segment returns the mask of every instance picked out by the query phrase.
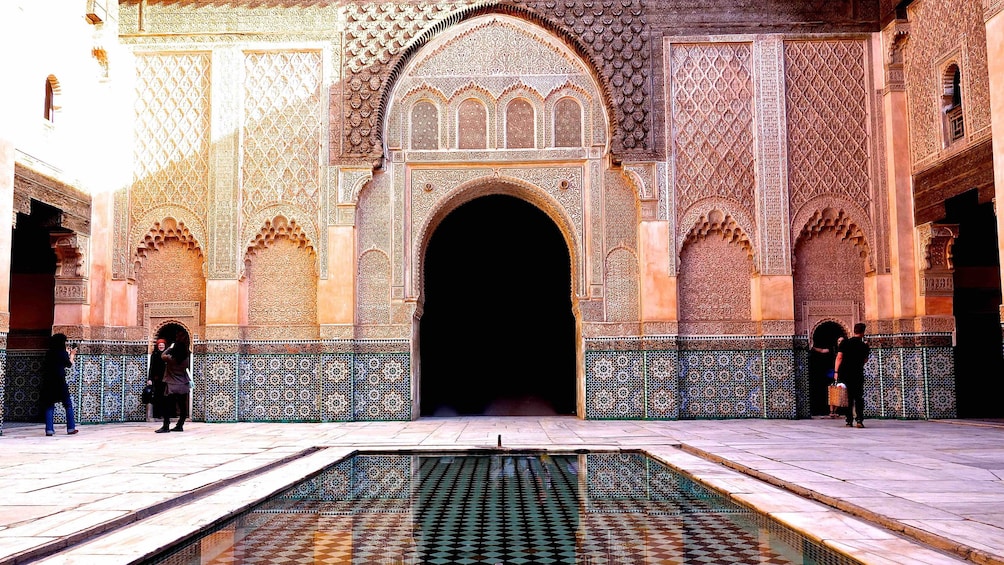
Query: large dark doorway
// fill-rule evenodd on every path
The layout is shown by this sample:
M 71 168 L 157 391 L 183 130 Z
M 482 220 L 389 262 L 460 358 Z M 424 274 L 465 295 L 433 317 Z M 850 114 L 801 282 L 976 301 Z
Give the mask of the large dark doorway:
M 571 304 L 570 254 L 560 231 L 548 216 L 527 202 L 510 196 L 492 195 L 475 199 L 457 208 L 439 224 L 428 245 L 424 265 L 424 312 L 420 323 L 421 415 L 528 415 L 575 414 L 575 324 Z
M 828 401 L 828 386 L 833 383 L 833 376 L 838 340 L 847 337 L 842 325 L 828 320 L 817 326 L 812 335 L 812 341 L 809 355 L 810 401 L 811 416 L 832 415 Z
M 987 392 L 996 389 L 996 382 L 1004 372 L 1004 361 L 1002 357 L 1002 340 L 999 309 L 1002 297 L 995 214 L 992 203 L 980 203 L 975 189 L 945 201 L 947 223 L 959 224 L 959 235 L 953 247 L 954 279 L 954 314 L 956 321 L 955 365 L 958 413 L 963 418 L 1004 417 L 1004 408 L 995 396 Z
M 39 369 L 44 351 L 48 346 L 53 327 L 55 276 L 57 260 L 50 242 L 50 234 L 61 229 L 59 225 L 60 212 L 55 208 L 33 200 L 29 214 L 17 213 L 15 226 L 12 232 L 10 274 L 10 329 L 7 338 L 7 370 L 5 376 L 4 418 L 8 421 L 41 421 L 43 415 L 38 407 Z

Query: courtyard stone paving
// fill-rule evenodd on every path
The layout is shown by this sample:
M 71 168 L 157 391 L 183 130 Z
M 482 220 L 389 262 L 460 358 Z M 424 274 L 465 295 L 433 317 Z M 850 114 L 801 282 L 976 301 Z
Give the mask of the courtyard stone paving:
M 760 509 L 815 540 L 868 564 L 1004 563 L 1004 425 L 967 421 L 919 421 L 869 420 L 865 429 L 844 428 L 842 420 L 584 421 L 569 417 L 481 417 L 477 418 L 425 418 L 411 422 L 187 424 L 185 433 L 152 434 L 158 423 L 130 423 L 81 426 L 79 435 L 44 437 L 42 425 L 7 425 L 0 440 L 0 565 L 19 563 L 72 564 L 127 564 L 156 553 L 178 539 L 237 512 L 357 450 L 496 448 L 500 434 L 504 449 L 640 449 L 747 504 Z

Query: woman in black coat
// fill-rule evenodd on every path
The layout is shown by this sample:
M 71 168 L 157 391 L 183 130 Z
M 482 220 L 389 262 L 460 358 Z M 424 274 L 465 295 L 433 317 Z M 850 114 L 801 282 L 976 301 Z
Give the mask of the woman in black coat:
M 191 367 L 191 355 L 187 333 L 179 331 L 176 342 L 161 354 L 165 364 L 164 381 L 166 389 L 165 403 L 162 407 L 163 417 L 163 426 L 155 431 L 156 433 L 177 432 L 184 432 L 183 426 L 188 416 L 188 408 L 191 389 L 189 379 L 189 371 Z M 175 427 L 170 428 L 170 417 L 177 406 L 179 418 Z
M 45 430 L 46 436 L 54 436 L 54 414 L 55 404 L 62 403 L 65 409 L 66 415 L 67 435 L 73 435 L 77 433 L 75 418 L 71 394 L 66 379 L 66 369 L 72 366 L 76 355 L 76 348 L 71 349 L 67 347 L 67 335 L 58 332 L 51 337 L 49 347 L 43 359 L 40 392 L 40 405 L 45 414 Z

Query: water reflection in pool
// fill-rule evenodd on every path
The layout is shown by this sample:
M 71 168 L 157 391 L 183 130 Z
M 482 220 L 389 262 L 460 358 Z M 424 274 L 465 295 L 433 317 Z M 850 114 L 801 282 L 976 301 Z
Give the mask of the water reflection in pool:
M 579 563 L 584 564 L 850 564 L 858 561 L 831 552 L 755 512 L 742 507 L 648 457 L 635 453 L 541 454 L 444 455 L 366 454 L 347 459 L 190 542 L 147 563 L 198 564 L 381 564 L 386 563 L 473 564 Z

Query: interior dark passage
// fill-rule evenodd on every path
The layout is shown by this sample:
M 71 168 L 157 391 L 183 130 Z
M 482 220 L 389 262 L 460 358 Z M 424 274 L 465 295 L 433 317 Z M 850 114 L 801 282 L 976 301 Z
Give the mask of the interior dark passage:
M 1001 285 L 995 216 L 992 202 L 980 203 L 975 189 L 945 201 L 947 223 L 959 225 L 959 234 L 953 247 L 954 281 L 953 305 L 956 322 L 955 370 L 958 414 L 962 418 L 1004 417 L 1004 408 L 995 395 L 987 392 L 996 389 L 997 381 L 1004 372 L 999 306 L 1001 302 Z
M 548 216 L 529 203 L 510 196 L 494 195 L 478 198 L 457 208 L 438 226 L 429 243 L 424 264 L 424 312 L 420 323 L 421 415 L 528 415 L 575 414 L 575 323 L 571 308 L 570 255 L 560 231 Z
M 846 332 L 837 322 L 827 321 L 819 325 L 813 332 L 809 355 L 810 401 L 810 407 L 811 415 L 816 416 L 829 414 L 828 394 L 828 386 L 833 383 L 833 372 L 835 363 L 837 343 L 838 339 L 847 337 Z

